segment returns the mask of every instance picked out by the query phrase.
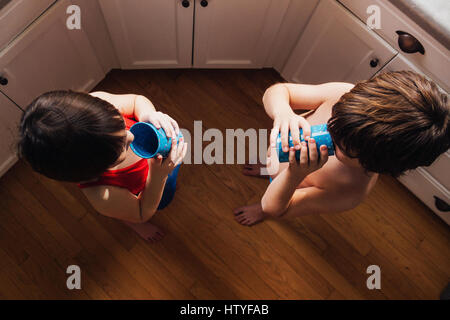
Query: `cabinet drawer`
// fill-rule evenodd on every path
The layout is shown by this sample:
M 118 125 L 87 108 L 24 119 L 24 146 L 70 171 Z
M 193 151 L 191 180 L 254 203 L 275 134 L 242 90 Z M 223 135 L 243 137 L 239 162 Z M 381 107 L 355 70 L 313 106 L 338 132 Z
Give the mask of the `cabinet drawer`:
M 398 180 L 402 183 L 433 211 L 439 216 L 450 226 L 450 212 L 444 212 L 440 210 L 436 207 L 436 196 L 447 203 L 450 203 L 450 192 L 438 182 L 426 171 L 422 168 L 418 168 L 408 172 L 403 176 L 399 177 Z
M 380 13 L 381 29 L 372 29 L 387 41 L 397 50 L 405 54 L 407 58 L 425 72 L 428 76 L 436 81 L 446 92 L 450 91 L 450 77 L 448 71 L 450 67 L 450 59 L 448 50 L 409 18 L 389 2 L 380 0 L 338 0 L 344 5 L 365 23 L 369 15 L 366 11 L 370 5 L 377 5 L 380 9 Z M 425 49 L 425 54 L 418 53 L 404 53 L 399 47 L 397 30 L 406 32 L 418 39 Z
M 21 32 L 51 5 L 56 0 L 6 0 L 7 4 L 0 9 L 0 30 L 3 30 L 0 33 L 0 49 L 5 47 L 13 38 Z

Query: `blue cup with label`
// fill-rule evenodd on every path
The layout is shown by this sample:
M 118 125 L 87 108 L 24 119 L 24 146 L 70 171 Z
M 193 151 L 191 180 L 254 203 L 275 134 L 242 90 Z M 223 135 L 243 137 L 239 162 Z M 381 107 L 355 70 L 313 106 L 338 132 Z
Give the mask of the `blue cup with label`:
M 311 126 L 311 138 L 314 138 L 316 142 L 316 145 L 319 157 L 320 157 L 320 145 L 326 145 L 328 150 L 328 155 L 335 155 L 335 149 L 330 135 L 327 129 L 327 124 L 321 124 L 319 125 L 315 125 Z M 276 141 L 276 145 L 279 162 L 289 162 L 289 152 L 283 152 L 282 147 L 281 139 L 281 135 L 279 134 Z M 289 134 L 289 147 L 293 147 L 293 142 L 292 137 L 290 132 Z M 304 130 L 300 129 L 300 142 L 305 141 L 303 135 L 303 131 Z M 295 155 L 297 160 L 299 160 L 300 154 L 300 150 L 296 150 Z
M 130 131 L 134 136 L 134 139 L 130 146 L 133 152 L 137 155 L 143 158 L 154 158 L 157 154 L 161 154 L 163 158 L 167 157 L 170 151 L 172 144 L 172 138 L 168 139 L 165 132 L 162 128 L 157 129 L 153 124 L 146 122 L 138 122 L 131 126 Z M 176 139 L 178 145 L 179 140 L 182 136 L 181 131 Z

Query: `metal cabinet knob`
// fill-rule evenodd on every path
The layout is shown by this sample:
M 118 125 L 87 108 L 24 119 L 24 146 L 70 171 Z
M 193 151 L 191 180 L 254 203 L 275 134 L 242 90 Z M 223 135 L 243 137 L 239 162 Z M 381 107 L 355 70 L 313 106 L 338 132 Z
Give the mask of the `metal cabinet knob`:
M 443 212 L 447 212 L 450 211 L 450 205 L 445 201 L 436 196 L 433 196 L 435 200 L 435 205 L 437 209 Z
M 372 59 L 370 62 L 370 66 L 373 68 L 377 67 L 379 62 L 380 61 L 376 58 Z
M 184 0 L 182 1 L 182 5 L 184 8 L 188 8 L 190 6 L 190 2 L 188 0 Z
M 204 0 L 202 0 L 200 3 L 202 7 L 207 7 L 208 5 L 208 1 Z
M 0 85 L 4 86 L 8 84 L 8 79 L 4 77 L 0 76 Z
M 396 32 L 398 35 L 398 44 L 401 50 L 406 53 L 414 53 L 419 52 L 423 55 L 425 52 L 425 50 L 422 44 L 415 37 L 408 33 L 403 31 L 397 30 Z

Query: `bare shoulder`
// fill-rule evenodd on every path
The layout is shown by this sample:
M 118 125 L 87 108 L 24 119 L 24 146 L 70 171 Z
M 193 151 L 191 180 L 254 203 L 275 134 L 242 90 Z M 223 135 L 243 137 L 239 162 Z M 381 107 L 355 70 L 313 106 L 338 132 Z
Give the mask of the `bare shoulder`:
M 108 93 L 103 91 L 96 91 L 94 92 L 90 92 L 89 95 L 100 98 L 104 100 L 108 100 L 110 98 L 111 94 Z
M 355 206 L 366 198 L 375 185 L 378 177 L 378 175 L 376 174 L 370 177 L 364 174 L 356 174 L 354 175 L 347 175 L 339 177 L 334 185 L 332 186 L 331 191 L 337 197 L 342 196 L 346 197 L 348 202 L 355 205 Z
M 377 175 L 368 176 L 359 168 L 354 168 L 344 165 L 335 157 L 330 157 L 326 164 L 320 169 L 307 176 L 306 180 L 308 180 L 309 184 L 331 192 L 335 192 L 339 194 L 350 194 L 355 195 L 360 194 L 364 194 L 366 189 L 373 186 L 376 181 Z
M 101 91 L 97 91 L 89 93 L 90 95 L 101 99 L 106 101 L 110 103 L 118 109 L 120 113 L 129 115 L 133 115 L 134 113 L 135 102 L 138 95 L 134 94 L 112 94 L 107 92 Z
M 355 85 L 350 83 L 342 82 L 330 82 L 322 85 L 322 90 L 324 90 L 324 94 L 327 98 L 327 100 L 337 102 L 342 96 L 343 95 L 351 90 Z
M 304 84 L 288 83 L 278 84 L 275 86 L 283 86 L 288 89 L 289 97 L 289 103 L 293 109 L 317 109 L 320 105 L 334 103 L 338 101 L 341 96 L 352 89 L 354 85 L 350 83 L 342 82 L 329 82 L 325 83 L 312 85 L 313 84 Z

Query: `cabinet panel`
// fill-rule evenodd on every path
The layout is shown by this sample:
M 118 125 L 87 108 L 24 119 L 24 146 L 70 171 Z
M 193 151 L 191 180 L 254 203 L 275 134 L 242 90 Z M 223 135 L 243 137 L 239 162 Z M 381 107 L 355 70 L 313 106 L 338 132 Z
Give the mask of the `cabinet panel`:
M 35 0 L 31 1 L 27 0 L 15 0 L 10 2 L 0 10 L 0 30 L 3 30 L 0 33 L 0 48 L 2 48 L 18 34 L 28 25 L 51 5 L 51 4 L 57 0 Z
M 17 142 L 19 121 L 22 115 L 22 111 L 10 101 L 7 97 L 0 93 L 0 166 L 0 178 L 17 160 L 17 154 L 15 148 Z
M 288 60 L 281 74 L 287 79 L 296 82 L 301 82 L 315 84 L 333 81 L 355 82 L 367 79 L 374 75 L 377 71 L 398 53 L 388 44 L 337 2 L 329 0 L 322 0 L 314 12 L 311 19 Z
M 67 0 L 59 1 L 33 23 L 0 53 L 0 73 L 8 79 L 8 84 L 0 87 L 0 90 L 20 106 L 24 108 L 37 96 L 47 91 L 61 89 L 83 90 L 87 91 L 93 88 L 104 76 L 95 54 L 83 29 L 79 30 L 69 30 L 66 26 L 66 9 L 70 4 Z
M 187 8 L 182 6 L 182 1 L 172 0 L 100 0 L 100 4 L 122 69 L 155 68 L 173 68 L 190 67 L 192 60 L 192 43 L 194 0 L 190 0 Z
M 201 1 L 197 0 L 195 8 L 194 57 L 194 67 L 201 68 L 258 68 L 263 66 L 268 56 L 270 49 L 278 31 L 289 4 L 289 0 L 229 0 L 225 1 L 217 0 L 208 0 L 207 6 L 202 6 Z
M 271 47 L 269 56 L 265 63 L 265 67 L 272 67 L 280 73 L 282 70 L 297 42 L 304 30 L 315 8 L 316 8 L 320 0 L 290 0 L 288 7 L 284 16 L 283 17 L 281 26 Z

